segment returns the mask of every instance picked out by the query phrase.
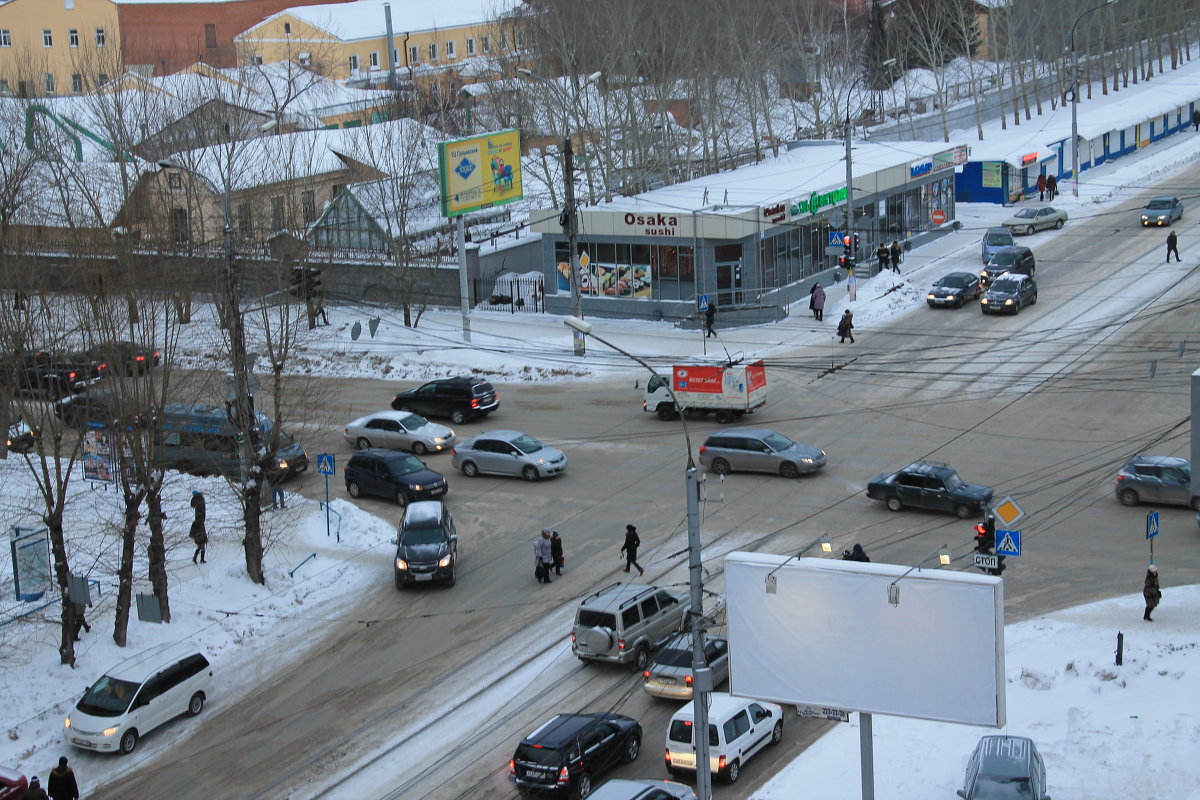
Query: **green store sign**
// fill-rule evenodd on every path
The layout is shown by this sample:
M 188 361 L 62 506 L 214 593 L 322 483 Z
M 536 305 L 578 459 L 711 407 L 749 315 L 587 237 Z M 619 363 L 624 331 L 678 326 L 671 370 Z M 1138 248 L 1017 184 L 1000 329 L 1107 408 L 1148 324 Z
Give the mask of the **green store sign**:
M 843 187 L 836 190 L 824 193 L 813 192 L 807 199 L 801 199 L 792 203 L 789 208 L 789 214 L 793 217 L 816 213 L 821 209 L 828 206 L 833 206 L 846 200 L 847 196 L 847 189 Z

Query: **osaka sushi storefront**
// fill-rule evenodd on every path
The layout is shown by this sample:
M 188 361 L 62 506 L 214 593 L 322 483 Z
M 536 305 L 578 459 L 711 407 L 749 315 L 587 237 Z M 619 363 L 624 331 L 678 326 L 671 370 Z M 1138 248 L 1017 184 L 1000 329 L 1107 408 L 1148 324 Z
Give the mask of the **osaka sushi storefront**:
M 827 185 L 831 167 L 844 170 L 844 148 L 837 145 L 805 146 L 756 165 L 698 181 L 667 187 L 635 197 L 616 197 L 612 202 L 578 210 L 580 285 L 585 316 L 679 319 L 695 317 L 698 297 L 704 295 L 717 304 L 725 321 L 759 322 L 786 317 L 786 306 L 805 295 L 813 279 L 832 282 L 837 258 L 827 252 L 832 235 L 844 229 L 845 184 Z M 953 168 L 966 159 L 966 149 L 915 141 L 904 145 L 910 160 L 898 163 L 896 146 L 855 143 L 855 229 L 860 234 L 860 259 L 882 242 L 916 242 L 953 218 Z M 546 279 L 546 309 L 552 313 L 570 313 L 569 249 L 556 210 L 531 211 L 531 230 L 543 234 L 540 244 Z M 707 197 L 717 196 L 730 201 L 712 205 Z M 914 145 L 929 151 L 927 156 L 912 152 Z M 733 204 L 733 199 L 758 201 Z

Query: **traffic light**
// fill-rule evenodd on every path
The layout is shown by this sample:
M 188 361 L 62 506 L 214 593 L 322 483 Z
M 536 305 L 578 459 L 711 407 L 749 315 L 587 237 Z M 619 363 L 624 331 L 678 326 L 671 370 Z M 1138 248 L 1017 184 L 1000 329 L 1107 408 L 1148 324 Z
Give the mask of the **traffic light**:
M 852 252 L 856 255 L 859 250 L 860 246 L 860 234 L 854 232 L 853 237 L 853 250 Z
M 974 538 L 975 546 L 975 552 L 982 553 L 990 553 L 990 548 L 987 543 L 987 537 L 986 526 L 982 523 L 974 525 L 975 534 Z
M 845 234 L 843 237 L 843 246 L 845 250 L 847 255 L 850 255 L 852 252 L 852 248 L 853 240 L 850 234 Z
M 292 270 L 290 292 L 296 299 L 304 299 L 305 279 L 305 269 L 302 267 L 293 267 Z

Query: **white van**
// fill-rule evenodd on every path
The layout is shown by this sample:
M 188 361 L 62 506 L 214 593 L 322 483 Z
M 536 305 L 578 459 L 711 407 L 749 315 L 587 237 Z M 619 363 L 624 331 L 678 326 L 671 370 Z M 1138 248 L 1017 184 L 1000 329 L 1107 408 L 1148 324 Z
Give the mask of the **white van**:
M 710 759 L 711 771 L 731 783 L 737 781 L 741 768 L 749 758 L 769 744 L 779 744 L 783 735 L 783 713 L 781 707 L 772 703 L 734 696 L 724 692 L 713 692 L 710 696 L 710 706 L 708 710 Z M 674 714 L 669 725 L 666 738 L 666 767 L 672 775 L 685 770 L 693 772 L 696 768 L 696 755 L 693 740 L 693 703 L 687 703 Z
M 119 751 L 126 755 L 134 750 L 140 737 L 182 714 L 194 716 L 201 712 L 213 685 L 212 669 L 208 660 L 194 644 L 179 642 L 151 648 L 107 671 L 85 694 L 65 721 L 65 734 L 68 741 L 76 746 L 97 751 Z

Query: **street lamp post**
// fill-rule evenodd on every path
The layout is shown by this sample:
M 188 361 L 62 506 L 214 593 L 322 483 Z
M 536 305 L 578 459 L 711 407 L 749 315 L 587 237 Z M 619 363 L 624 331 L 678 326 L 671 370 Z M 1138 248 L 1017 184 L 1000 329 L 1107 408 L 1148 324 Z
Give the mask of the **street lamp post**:
M 1080 163 L 1078 149 L 1078 137 L 1077 106 L 1079 90 L 1077 63 L 1077 55 L 1075 43 L 1075 33 L 1079 22 L 1090 14 L 1116 2 L 1118 0 L 1106 0 L 1100 4 L 1084 11 L 1075 20 L 1070 31 L 1071 79 L 1071 92 L 1072 136 L 1071 140 L 1072 152 L 1072 193 L 1074 197 L 1079 197 L 1079 181 Z
M 568 241 L 569 255 L 569 281 L 572 304 L 572 315 L 578 319 L 583 320 L 578 247 L 578 228 L 574 181 L 574 154 L 568 106 L 578 100 L 572 100 L 558 84 L 543 77 L 526 68 L 518 68 L 517 73 L 548 86 L 563 102 L 563 134 L 564 208 L 559 218 Z M 586 353 L 585 333 L 573 328 L 573 354 L 581 357 Z M 581 90 L 600 78 L 602 73 L 598 71 L 587 76 L 580 85 Z
M 677 406 L 687 449 L 687 464 L 685 470 L 686 508 L 688 535 L 689 595 L 692 641 L 693 698 L 693 740 L 696 756 L 696 794 L 699 800 L 712 800 L 712 782 L 710 766 L 710 747 L 708 737 L 708 708 L 714 685 L 712 670 L 708 665 L 704 649 L 703 582 L 699 518 L 699 480 L 686 420 L 686 410 Z M 653 375 L 658 375 L 647 362 L 595 334 L 590 323 L 575 317 L 563 317 L 564 324 L 582 335 L 589 335 L 644 367 Z

